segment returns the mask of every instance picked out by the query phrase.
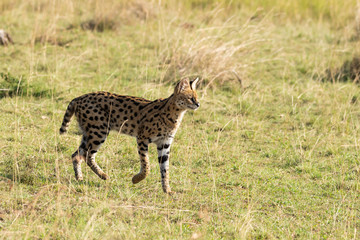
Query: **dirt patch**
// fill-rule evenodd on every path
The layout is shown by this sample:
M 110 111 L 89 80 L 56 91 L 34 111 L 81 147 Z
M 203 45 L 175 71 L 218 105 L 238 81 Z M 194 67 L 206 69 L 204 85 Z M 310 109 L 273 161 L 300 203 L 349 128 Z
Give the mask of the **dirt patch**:
M 333 69 L 327 69 L 326 72 L 325 76 L 322 81 L 340 82 L 344 82 L 351 81 L 356 83 L 360 83 L 360 56 L 356 56 L 349 60 L 345 61 L 341 67 Z

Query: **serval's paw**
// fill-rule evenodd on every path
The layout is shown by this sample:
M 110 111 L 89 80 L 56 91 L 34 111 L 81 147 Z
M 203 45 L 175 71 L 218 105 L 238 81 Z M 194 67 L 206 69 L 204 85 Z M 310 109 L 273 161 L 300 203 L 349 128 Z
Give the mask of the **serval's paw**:
M 81 175 L 80 177 L 76 177 L 76 180 L 80 182 L 83 181 L 83 177 Z
M 176 192 L 174 191 L 170 191 L 165 194 L 168 194 L 170 196 L 175 196 L 176 194 Z
M 101 174 L 100 178 L 104 180 L 108 180 L 109 178 L 110 177 L 106 174 L 105 173 Z
M 138 175 L 133 176 L 132 181 L 133 184 L 137 184 L 138 183 L 144 179 L 146 178 L 142 175 L 136 174 Z

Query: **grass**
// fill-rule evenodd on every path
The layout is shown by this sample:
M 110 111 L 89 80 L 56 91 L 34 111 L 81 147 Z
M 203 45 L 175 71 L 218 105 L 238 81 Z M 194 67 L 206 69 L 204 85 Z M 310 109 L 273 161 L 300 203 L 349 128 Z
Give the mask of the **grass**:
M 99 239 L 290 239 L 358 239 L 360 226 L 359 87 L 356 83 L 337 81 L 322 82 L 328 68 L 336 69 L 360 53 L 356 18 L 356 1 L 349 0 L 339 5 L 339 1 L 277 1 L 273 4 L 269 1 L 201 1 L 189 0 L 181 2 L 113 1 L 50 1 L 37 0 L 29 2 L 4 0 L 0 4 L 0 23 L 13 37 L 16 44 L 1 48 L 0 88 L 11 89 L 11 95 L 1 92 L 0 145 L 0 239 Z M 151 174 L 142 182 L 134 186 L 130 179 L 139 169 L 135 139 L 112 132 L 98 154 L 97 161 L 110 176 L 110 181 L 103 181 L 83 165 L 85 182 L 75 181 L 70 156 L 81 140 L 74 120 L 67 135 L 59 137 L 58 132 L 65 109 L 71 99 L 87 92 L 102 90 L 154 99 L 170 95 L 177 80 L 186 76 L 200 76 L 202 80 L 199 92 L 201 106 L 198 111 L 186 114 L 173 144 L 170 160 L 171 187 L 178 193 L 173 198 L 162 193 L 155 146 L 150 146 Z M 85 30 L 82 24 L 91 22 L 102 25 L 101 31 Z

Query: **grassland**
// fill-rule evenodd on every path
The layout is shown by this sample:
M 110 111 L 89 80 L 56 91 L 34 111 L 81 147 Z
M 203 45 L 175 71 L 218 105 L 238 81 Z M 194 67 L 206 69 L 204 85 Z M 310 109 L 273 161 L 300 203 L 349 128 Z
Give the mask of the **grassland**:
M 359 54 L 359 18 L 355 0 L 245 1 L 129 1 L 18 1 L 2 0 L 0 4 L 0 26 L 12 35 L 16 44 L 0 48 L 0 86 L 9 90 L 0 92 L 0 239 L 298 239 L 360 239 L 360 173 L 359 146 L 360 132 L 360 87 L 355 83 L 322 78 L 327 69 L 341 66 L 343 62 Z M 112 132 L 97 157 L 97 161 L 111 177 L 105 183 L 83 165 L 85 182 L 75 181 L 70 156 L 79 143 L 80 137 L 74 121 L 68 134 L 60 137 L 58 131 L 66 106 L 71 99 L 87 92 L 102 90 L 154 99 L 170 95 L 177 80 L 187 76 L 200 76 L 202 80 L 199 92 L 201 107 L 197 112 L 187 112 L 173 145 L 170 162 L 171 186 L 177 193 L 173 198 L 162 193 L 155 146 L 150 146 L 151 172 L 147 179 L 134 186 L 130 179 L 139 169 L 135 139 Z

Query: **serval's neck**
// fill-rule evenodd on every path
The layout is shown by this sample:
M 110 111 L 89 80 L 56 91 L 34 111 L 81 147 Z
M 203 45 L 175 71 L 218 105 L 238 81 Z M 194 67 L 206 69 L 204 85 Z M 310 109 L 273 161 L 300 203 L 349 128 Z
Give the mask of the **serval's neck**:
M 178 128 L 186 111 L 185 109 L 182 109 L 177 106 L 175 100 L 175 95 L 173 94 L 165 100 L 164 101 L 164 105 L 162 113 L 163 116 L 165 117 L 169 124 L 173 125 L 174 128 Z

